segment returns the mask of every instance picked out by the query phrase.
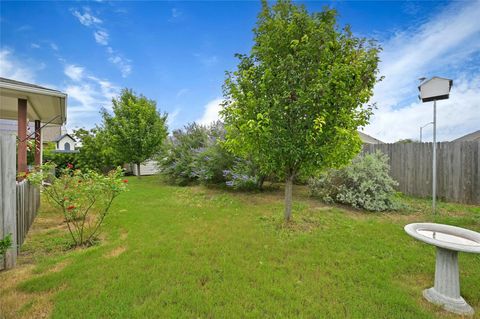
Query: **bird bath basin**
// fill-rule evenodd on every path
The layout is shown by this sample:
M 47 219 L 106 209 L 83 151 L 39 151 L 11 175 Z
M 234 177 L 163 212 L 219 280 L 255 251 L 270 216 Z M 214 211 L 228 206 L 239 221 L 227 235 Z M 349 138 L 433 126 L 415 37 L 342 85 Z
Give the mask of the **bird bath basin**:
M 433 287 L 423 291 L 423 296 L 429 301 L 435 304 L 443 306 L 444 309 L 458 314 L 467 315 L 473 315 L 474 311 L 472 307 L 461 297 L 460 292 L 458 261 L 458 252 L 476 253 L 480 253 L 480 233 L 462 228 L 453 226 L 431 223 L 413 223 L 405 226 L 405 231 L 411 236 L 426 243 L 436 246 L 436 258 L 435 281 Z

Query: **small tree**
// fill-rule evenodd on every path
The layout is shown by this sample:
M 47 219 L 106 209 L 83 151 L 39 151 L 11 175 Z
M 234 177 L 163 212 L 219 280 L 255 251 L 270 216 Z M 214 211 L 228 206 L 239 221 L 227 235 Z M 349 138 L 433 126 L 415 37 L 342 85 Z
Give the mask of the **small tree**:
M 126 184 L 127 180 L 122 180 L 123 172 L 119 167 L 105 175 L 100 174 L 93 171 L 83 171 L 76 169 L 70 164 L 65 168 L 60 170 L 60 176 L 58 177 L 52 174 L 54 170 L 54 165 L 50 164 L 45 164 L 38 170 L 26 176 L 33 184 L 42 186 L 42 191 L 54 206 L 61 210 L 64 216 L 67 227 L 72 239 L 73 246 L 88 246 L 94 243 L 102 225 L 114 199 L 122 192 L 126 190 Z M 47 186 L 42 182 L 48 179 L 49 185 Z
M 147 99 L 144 95 L 136 95 L 131 89 L 123 89 L 119 97 L 112 99 L 113 107 L 113 115 L 103 110 L 103 118 L 106 129 L 116 152 L 121 155 L 122 159 L 126 162 L 136 164 L 139 178 L 140 176 L 140 164 L 146 160 L 151 158 L 159 152 L 167 135 L 167 129 L 166 125 L 167 115 L 165 114 L 161 115 L 157 110 L 155 101 Z
M 236 72 L 228 72 L 224 87 L 224 98 L 222 115 L 227 133 L 226 145 L 231 151 L 244 157 L 250 156 L 260 165 L 264 174 L 277 173 L 285 178 L 285 219 L 290 221 L 292 204 L 292 186 L 295 176 L 300 173 L 310 173 L 314 171 L 347 164 L 361 149 L 361 141 L 357 132 L 357 127 L 366 125 L 372 112 L 372 106 L 365 106 L 372 95 L 373 87 L 377 80 L 379 47 L 373 42 L 353 36 L 348 26 L 340 30 L 336 23 L 336 11 L 327 9 L 319 13 L 309 14 L 303 6 L 297 6 L 288 1 L 280 1 L 270 8 L 264 0 L 254 32 L 255 42 L 250 55 L 236 55 L 240 59 Z

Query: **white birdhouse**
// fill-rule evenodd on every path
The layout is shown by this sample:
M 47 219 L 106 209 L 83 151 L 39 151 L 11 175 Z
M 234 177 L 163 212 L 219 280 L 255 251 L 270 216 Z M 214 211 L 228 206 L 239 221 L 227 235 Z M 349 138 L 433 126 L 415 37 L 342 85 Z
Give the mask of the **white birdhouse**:
M 453 84 L 453 80 L 448 79 L 439 77 L 434 77 L 430 79 L 423 81 L 418 88 L 420 92 L 419 98 L 424 102 L 428 102 L 430 101 L 448 99 L 451 88 Z

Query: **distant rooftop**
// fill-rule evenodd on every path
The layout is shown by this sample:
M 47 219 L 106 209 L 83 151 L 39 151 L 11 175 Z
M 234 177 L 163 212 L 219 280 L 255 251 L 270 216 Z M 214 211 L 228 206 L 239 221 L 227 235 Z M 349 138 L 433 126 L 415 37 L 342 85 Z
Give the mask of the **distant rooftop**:
M 358 131 L 360 137 L 363 142 L 363 143 L 370 144 L 383 144 L 384 142 L 377 139 L 371 136 L 360 131 Z
M 452 141 L 452 142 L 469 141 L 480 141 L 480 130 L 476 130 L 478 131 L 473 132 L 458 138 Z

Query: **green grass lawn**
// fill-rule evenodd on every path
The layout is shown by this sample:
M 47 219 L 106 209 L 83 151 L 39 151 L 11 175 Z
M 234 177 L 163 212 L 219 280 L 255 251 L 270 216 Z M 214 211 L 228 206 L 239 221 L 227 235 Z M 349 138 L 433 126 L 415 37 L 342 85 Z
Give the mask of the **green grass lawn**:
M 441 216 L 435 219 L 429 214 L 428 200 L 408 199 L 410 207 L 407 211 L 384 214 L 374 214 L 327 206 L 307 197 L 303 187 L 295 188 L 294 222 L 287 226 L 282 223 L 283 206 L 282 189 L 261 193 L 245 194 L 201 187 L 176 187 L 163 185 L 154 177 L 141 179 L 129 178 L 129 192 L 121 195 L 115 203 L 103 229 L 103 238 L 99 245 L 87 249 L 63 250 L 68 237 L 57 214 L 44 205 L 24 246 L 17 269 L 0 273 L 0 312 L 7 318 L 37 317 L 70 318 L 450 318 L 455 317 L 424 301 L 420 292 L 433 284 L 435 249 L 406 235 L 402 227 L 409 222 L 436 220 L 480 231 L 480 207 L 440 203 Z M 480 314 L 480 256 L 460 254 L 461 293 Z

